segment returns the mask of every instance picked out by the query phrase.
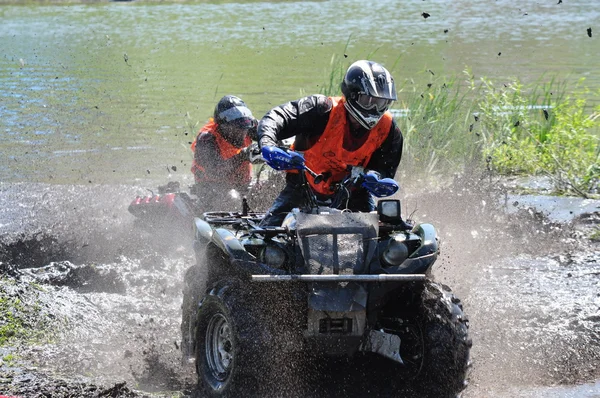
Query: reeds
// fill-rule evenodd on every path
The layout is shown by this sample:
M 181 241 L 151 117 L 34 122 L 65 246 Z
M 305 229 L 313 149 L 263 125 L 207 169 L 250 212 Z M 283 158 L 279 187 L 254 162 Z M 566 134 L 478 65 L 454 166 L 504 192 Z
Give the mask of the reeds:
M 600 193 L 600 106 L 593 109 L 586 104 L 592 93 L 583 87 L 583 81 L 570 91 L 567 83 L 543 76 L 534 84 L 526 85 L 517 80 L 497 85 L 488 78 L 475 79 L 468 67 L 464 72 L 465 81 L 454 77 L 437 77 L 431 74 L 425 84 L 408 79 L 401 85 L 396 81 L 399 99 L 391 110 L 404 136 L 404 148 L 401 166 L 401 175 L 419 179 L 440 180 L 457 173 L 471 172 L 492 173 L 499 175 L 544 175 L 552 178 L 557 192 L 585 196 Z M 340 95 L 339 85 L 350 62 L 334 55 L 331 60 L 330 72 L 321 92 L 327 95 Z

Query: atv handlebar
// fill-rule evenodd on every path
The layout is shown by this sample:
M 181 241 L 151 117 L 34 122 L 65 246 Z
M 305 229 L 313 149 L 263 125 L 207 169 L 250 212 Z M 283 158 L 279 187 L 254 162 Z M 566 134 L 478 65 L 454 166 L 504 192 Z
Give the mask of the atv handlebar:
M 255 282 L 336 282 L 402 282 L 423 281 L 426 279 L 426 275 L 422 274 L 379 274 L 357 275 L 319 275 L 303 274 L 301 275 L 252 275 L 252 281 Z
M 380 178 L 380 174 L 374 171 L 365 171 L 364 167 L 353 166 L 349 166 L 350 175 L 345 180 L 341 182 L 341 185 L 347 188 L 352 185 L 363 187 L 376 197 L 385 197 L 390 196 L 397 192 L 399 188 L 397 182 L 390 178 Z M 267 164 L 275 170 L 298 170 L 308 172 L 314 179 L 314 184 L 319 184 L 327 180 L 323 174 L 317 174 L 307 166 L 304 156 L 298 152 L 286 150 L 275 146 L 264 146 L 261 151 L 262 156 Z

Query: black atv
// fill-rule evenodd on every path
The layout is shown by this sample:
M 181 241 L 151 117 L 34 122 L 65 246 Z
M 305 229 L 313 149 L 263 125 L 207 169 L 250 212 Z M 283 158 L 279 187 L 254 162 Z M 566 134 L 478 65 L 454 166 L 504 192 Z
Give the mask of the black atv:
M 356 362 L 368 358 L 378 364 L 367 367 L 378 372 L 377 379 L 401 387 L 406 384 L 419 391 L 419 396 L 443 397 L 455 396 L 465 388 L 471 343 L 468 333 L 468 322 L 459 299 L 454 296 L 449 288 L 430 279 L 430 271 L 439 253 L 438 239 L 434 227 L 429 224 L 412 225 L 402 220 L 399 200 L 378 200 L 376 213 L 358 213 L 345 210 L 349 192 L 357 186 L 365 188 L 378 197 L 389 196 L 399 188 L 393 180 L 377 178 L 357 167 L 338 187 L 335 197 L 327 202 L 318 201 L 306 178 L 324 179 L 306 168 L 303 161 L 283 151 L 275 154 L 266 154 L 267 162 L 276 168 L 300 168 L 306 205 L 289 213 L 281 226 L 266 227 L 259 224 L 265 214 L 247 212 L 208 212 L 195 220 L 195 246 L 197 265 L 189 268 L 185 279 L 182 330 L 183 361 L 196 364 L 199 387 L 210 397 L 264 396 L 267 381 L 277 377 L 278 369 L 291 366 L 294 358 L 310 358 L 313 364 L 333 358 L 346 358 Z M 282 395 L 271 390 L 267 395 Z

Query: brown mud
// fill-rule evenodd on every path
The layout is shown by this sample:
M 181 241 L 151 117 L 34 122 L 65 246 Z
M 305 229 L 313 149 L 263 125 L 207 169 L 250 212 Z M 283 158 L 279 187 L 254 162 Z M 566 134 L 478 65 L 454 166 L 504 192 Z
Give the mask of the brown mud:
M 10 339 L 0 349 L 0 394 L 28 397 L 178 397 L 193 396 L 196 379 L 193 367 L 181 365 L 180 338 L 182 273 L 195 261 L 189 238 L 172 231 L 158 236 L 134 227 L 127 205 L 141 189 L 127 186 L 58 186 L 39 184 L 0 184 L 0 273 L 0 301 L 19 299 L 12 319 L 22 327 L 3 331 Z M 435 224 L 442 240 L 441 256 L 433 271 L 436 279 L 449 285 L 464 302 L 473 341 L 473 365 L 465 397 L 561 396 L 556 388 L 566 388 L 564 396 L 587 397 L 599 393 L 600 365 L 600 244 L 596 239 L 600 226 L 600 201 L 572 211 L 568 220 L 554 218 L 543 206 L 534 209 L 510 196 L 497 182 L 461 178 L 441 192 L 414 194 L 403 198 L 403 209 L 413 220 Z M 289 396 L 394 396 L 383 380 L 361 380 L 360 371 L 350 368 L 347 375 L 322 382 L 318 389 L 294 370 L 287 370 L 280 391 Z M 305 369 L 307 375 L 317 376 L 317 369 Z M 580 383 L 592 383 L 589 389 L 580 390 Z M 10 322 L 4 313 L 1 328 Z

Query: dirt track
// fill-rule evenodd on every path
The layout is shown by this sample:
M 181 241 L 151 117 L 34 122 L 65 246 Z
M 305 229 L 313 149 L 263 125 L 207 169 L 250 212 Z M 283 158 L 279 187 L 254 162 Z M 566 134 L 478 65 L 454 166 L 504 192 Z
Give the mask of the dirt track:
M 196 379 L 193 370 L 180 364 L 179 333 L 182 273 L 194 259 L 188 242 L 176 237 L 157 239 L 132 227 L 133 217 L 126 212 L 127 205 L 139 189 L 120 186 L 55 186 L 21 185 L 0 185 L 0 219 L 3 243 L 0 259 L 5 276 L 0 286 L 2 297 L 16 297 L 28 307 L 27 325 L 53 326 L 54 336 L 37 336 L 27 344 L 1 348 L 3 360 L 0 378 L 0 393 L 32 397 L 69 397 L 92 396 L 130 397 L 151 396 L 190 396 Z M 497 211 L 498 193 L 461 185 L 440 195 L 420 195 L 405 199 L 404 205 L 417 221 L 428 221 L 438 226 L 442 241 L 442 255 L 435 269 L 436 278 L 450 285 L 464 302 L 471 322 L 473 369 L 465 397 L 498 396 L 543 396 L 548 386 L 598 380 L 600 376 L 600 263 L 600 245 L 587 239 L 600 224 L 599 214 L 585 216 L 560 225 L 535 212 L 526 210 L 509 215 Z M 361 396 L 360 389 L 330 388 L 327 395 Z M 381 390 L 362 385 L 364 394 Z M 285 395 L 302 394 L 290 387 Z

